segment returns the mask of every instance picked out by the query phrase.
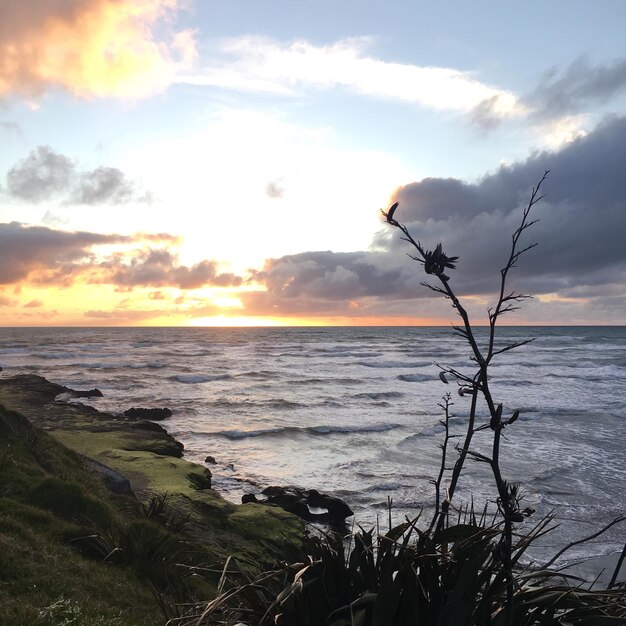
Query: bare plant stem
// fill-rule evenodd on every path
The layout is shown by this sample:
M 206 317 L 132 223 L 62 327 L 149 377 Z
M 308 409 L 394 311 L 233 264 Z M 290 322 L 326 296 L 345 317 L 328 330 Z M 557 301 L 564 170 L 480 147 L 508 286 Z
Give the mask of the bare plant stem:
M 511 485 L 503 478 L 500 466 L 500 445 L 503 428 L 515 420 L 516 416 L 504 422 L 502 418 L 503 404 L 496 405 L 490 389 L 488 371 L 493 358 L 497 355 L 524 345 L 532 340 L 513 342 L 499 349 L 495 347 L 496 325 L 502 315 L 519 309 L 518 304 L 531 296 L 507 291 L 507 280 L 509 273 L 523 254 L 538 244 L 534 243 L 520 249 L 519 242 L 523 233 L 538 221 L 529 219 L 532 208 L 543 198 L 540 189 L 548 174 L 547 170 L 532 191 L 528 203 L 523 211 L 520 224 L 513 234 L 509 256 L 501 272 L 499 292 L 495 307 L 488 310 L 489 322 L 489 335 L 485 355 L 480 349 L 467 311 L 450 285 L 449 278 L 444 272 L 445 268 L 454 269 L 456 257 L 446 257 L 439 244 L 434 251 L 426 251 L 419 242 L 414 239 L 405 225 L 394 219 L 397 203 L 383 214 L 389 223 L 400 230 L 404 239 L 417 251 L 418 256 L 408 255 L 423 265 L 427 274 L 436 276 L 440 285 L 424 284 L 433 291 L 449 299 L 462 321 L 462 326 L 454 326 L 454 331 L 467 341 L 472 351 L 472 359 L 478 364 L 478 372 L 471 378 L 449 367 L 441 369 L 455 378 L 458 384 L 472 395 L 467 426 L 463 445 L 458 449 L 459 457 L 454 466 L 446 499 L 440 504 L 440 487 L 443 476 L 449 438 L 448 421 L 449 398 L 445 401 L 446 429 L 441 468 L 435 484 L 437 489 L 435 511 L 429 530 L 440 529 L 444 526 L 451 502 L 468 456 L 489 463 L 498 493 L 498 508 L 504 523 L 499 549 L 507 584 L 506 623 L 512 625 L 514 584 L 512 565 L 512 542 L 514 523 L 524 518 L 520 513 L 516 487 Z M 471 450 L 471 442 L 476 431 L 484 427 L 476 428 L 476 419 L 479 393 L 486 403 L 490 418 L 489 426 L 493 432 L 491 458 Z
M 427 535 L 431 533 L 433 528 L 437 522 L 440 514 L 441 498 L 441 487 L 446 467 L 448 446 L 450 438 L 449 419 L 450 421 L 450 408 L 452 405 L 450 393 L 446 393 L 443 397 L 443 402 L 438 405 L 444 410 L 444 419 L 440 421 L 444 425 L 445 431 L 444 440 L 441 446 L 442 452 L 440 470 L 436 480 L 433 481 L 435 488 L 435 511 L 427 532 Z M 446 498 L 445 502 L 448 502 Z

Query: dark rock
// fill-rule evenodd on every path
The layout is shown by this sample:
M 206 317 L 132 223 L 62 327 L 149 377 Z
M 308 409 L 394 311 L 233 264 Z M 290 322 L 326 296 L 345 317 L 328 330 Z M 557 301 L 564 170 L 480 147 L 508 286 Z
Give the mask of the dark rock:
M 104 397 L 102 393 L 99 389 L 95 388 L 90 390 L 77 390 L 67 389 L 66 393 L 70 396 L 76 398 Z
M 309 490 L 307 496 L 307 502 L 308 506 L 316 508 L 326 508 L 332 517 L 344 519 L 353 515 L 353 512 L 345 502 L 339 498 L 322 494 L 321 494 L 316 490 Z
M 259 502 L 255 494 L 244 494 L 241 499 L 242 504 L 251 503 L 257 503 Z
M 207 489 L 211 489 L 212 479 L 212 473 L 205 467 L 203 472 L 192 472 L 186 475 L 194 487 L 196 489 L 200 490 Z
M 324 523 L 336 528 L 343 528 L 345 524 L 345 519 L 353 515 L 352 509 L 342 500 L 332 496 L 321 494 L 316 490 L 305 490 L 294 487 L 269 486 L 262 491 L 267 499 L 260 502 L 276 505 L 300 517 L 306 521 Z M 325 509 L 321 512 L 312 512 L 311 508 Z
M 217 464 L 217 463 L 216 459 L 212 456 L 211 457 L 210 455 L 205 458 L 205 463 L 213 464 Z
M 158 424 L 150 421 L 146 421 L 142 420 L 142 421 L 135 422 L 128 425 L 128 427 L 132 429 L 143 430 L 153 432 L 157 432 L 167 434 L 167 430 Z
M 282 487 L 278 486 L 268 486 L 262 490 L 261 494 L 268 496 L 279 496 L 286 492 L 289 488 Z
M 156 421 L 165 419 L 172 416 L 172 411 L 168 408 L 134 408 L 129 409 L 124 412 L 125 416 L 132 419 L 139 419 Z
M 108 489 L 117 494 L 127 495 L 131 493 L 130 480 L 115 470 L 93 459 L 84 457 L 84 461 L 87 466 L 99 474 Z

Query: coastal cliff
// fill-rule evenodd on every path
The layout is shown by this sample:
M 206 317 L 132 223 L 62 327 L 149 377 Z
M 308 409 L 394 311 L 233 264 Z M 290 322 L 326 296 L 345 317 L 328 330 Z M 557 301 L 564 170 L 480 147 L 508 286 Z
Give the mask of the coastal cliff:
M 59 399 L 75 395 L 72 391 L 38 376 L 27 375 L 0 379 L 0 537 L 3 565 L 0 579 L 0 624 L 32 624 L 57 611 L 78 611 L 75 624 L 164 624 L 168 606 L 210 595 L 225 557 L 232 555 L 256 568 L 293 554 L 304 537 L 302 522 L 280 508 L 257 504 L 233 505 L 210 488 L 210 471 L 183 459 L 183 447 L 161 426 L 152 422 L 104 413 L 84 404 Z M 157 554 L 158 568 L 150 565 L 151 554 L 136 555 L 138 547 L 123 544 L 131 536 L 136 543 L 147 543 L 146 534 L 156 537 L 155 546 L 174 545 L 171 568 L 156 576 L 168 555 Z M 173 582 L 184 566 L 192 575 Z

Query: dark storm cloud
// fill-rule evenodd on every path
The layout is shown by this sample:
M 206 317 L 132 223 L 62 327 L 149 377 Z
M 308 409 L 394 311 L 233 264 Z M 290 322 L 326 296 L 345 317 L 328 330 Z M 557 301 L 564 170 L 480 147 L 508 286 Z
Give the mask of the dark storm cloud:
M 504 259 L 509 243 L 506 233 L 512 232 L 519 220 L 520 210 L 527 198 L 531 187 L 538 181 L 544 169 L 552 170 L 544 188 L 546 198 L 535 210 L 540 222 L 528 233 L 529 241 L 540 241 L 540 247 L 526 256 L 517 273 L 531 278 L 535 288 L 543 291 L 580 283 L 589 278 L 595 282 L 608 283 L 614 279 L 613 271 L 622 272 L 626 266 L 626 255 L 623 239 L 626 228 L 626 178 L 623 174 L 626 163 L 626 118 L 614 118 L 605 122 L 587 136 L 575 141 L 557 153 L 542 152 L 519 164 L 501 168 L 476 184 L 464 185 L 455 180 L 428 180 L 408 185 L 398 190 L 395 199 L 401 203 L 396 217 L 409 225 L 424 244 L 431 247 L 441 240 L 450 255 L 461 255 L 462 275 L 469 291 L 486 291 L 482 276 L 488 275 L 500 258 Z M 390 249 L 404 249 L 396 233 L 389 243 Z M 434 187 L 439 193 L 431 194 Z
M 411 281 L 410 269 L 397 263 L 391 254 L 370 252 L 336 253 L 328 250 L 291 255 L 267 261 L 262 272 L 252 273 L 251 280 L 265 285 L 267 291 L 251 292 L 242 292 L 241 297 L 247 312 L 255 314 L 295 314 L 299 313 L 322 314 L 351 314 L 355 312 L 353 301 L 363 298 L 412 297 L 418 280 Z M 413 289 L 407 288 L 410 284 Z
M 502 167 L 473 184 L 454 179 L 430 178 L 398 188 L 393 199 L 400 203 L 395 216 L 430 250 L 441 241 L 447 254 L 461 257 L 458 269 L 451 272 L 453 285 L 459 294 L 492 295 L 509 252 L 511 234 L 519 224 L 522 207 L 527 203 L 530 191 L 548 168 L 551 172 L 544 185 L 545 199 L 535 207 L 535 217 L 541 220 L 524 234 L 524 245 L 537 241 L 540 245 L 526 254 L 512 274 L 512 284 L 517 290 L 535 294 L 568 293 L 578 288 L 580 297 L 599 298 L 623 294 L 626 280 L 626 247 L 623 242 L 626 229 L 626 118 L 612 118 L 603 123 L 587 136 L 573 142 L 558 152 L 543 152 L 513 166 Z M 398 231 L 385 227 L 374 240 L 374 252 L 337 253 L 327 252 L 304 253 L 271 260 L 255 278 L 267 285 L 267 293 L 247 296 L 244 301 L 251 309 L 277 312 L 293 312 L 301 302 L 300 311 L 308 306 L 326 310 L 333 301 L 342 307 L 351 299 L 376 298 L 380 303 L 430 297 L 432 293 L 418 284 L 427 277 L 421 267 L 405 256 L 411 250 Z
M 541 118 L 553 118 L 579 112 L 589 104 L 606 102 L 626 89 L 626 58 L 616 59 L 609 63 L 592 65 L 587 59 L 579 58 L 562 71 L 554 68 L 544 74 L 534 92 L 524 99 L 534 110 L 534 116 Z
M 128 260 L 127 255 L 119 255 L 101 264 L 100 269 L 104 270 L 104 274 L 98 274 L 93 282 L 104 282 L 124 287 L 162 287 L 169 286 L 184 289 L 194 289 L 208 285 L 221 287 L 236 286 L 242 284 L 242 278 L 231 273 L 222 273 L 218 271 L 218 264 L 214 261 L 204 260 L 192 266 L 179 265 L 176 255 L 165 249 L 159 248 L 152 248 L 137 252 Z
M 133 201 L 146 201 L 149 195 L 140 196 L 134 183 L 128 180 L 123 172 L 117 168 L 101 166 L 91 171 L 81 170 L 76 162 L 46 146 L 40 146 L 30 152 L 28 156 L 14 165 L 6 175 L 6 187 L 9 194 L 15 198 L 36 203 L 55 200 L 59 201 L 66 205 L 77 205 L 123 204 Z
M 258 275 L 263 281 L 270 292 L 287 297 L 297 297 L 305 294 L 314 297 L 339 300 L 348 297 L 356 297 L 364 295 L 384 295 L 392 293 L 400 275 L 400 271 L 396 269 L 385 270 L 383 256 L 365 252 L 343 253 L 336 253 L 329 251 L 307 252 L 270 260 L 266 264 L 263 272 Z
M 0 224 L 0 284 L 9 284 L 22 281 L 35 272 L 40 273 L 48 271 L 56 272 L 75 265 L 80 262 L 91 259 L 92 255 L 91 247 L 99 245 L 126 242 L 128 238 L 115 235 L 103 235 L 85 232 L 65 232 L 42 227 L 30 227 L 14 222 L 7 224 Z

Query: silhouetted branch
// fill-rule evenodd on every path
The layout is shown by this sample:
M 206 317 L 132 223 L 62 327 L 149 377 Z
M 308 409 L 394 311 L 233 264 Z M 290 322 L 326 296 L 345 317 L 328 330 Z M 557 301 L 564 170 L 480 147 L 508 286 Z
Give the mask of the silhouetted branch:
M 533 342 L 536 338 L 531 338 L 523 341 L 515 342 L 493 352 L 493 356 L 497 355 L 528 344 Z
M 441 486 L 444 474 L 446 470 L 447 450 L 449 441 L 451 437 L 449 429 L 450 412 L 450 408 L 453 404 L 451 401 L 451 393 L 446 393 L 443 397 L 443 403 L 438 404 L 442 409 L 444 413 L 444 419 L 439 422 L 444 425 L 445 433 L 443 444 L 441 446 L 442 453 L 439 473 L 436 480 L 432 481 L 435 487 L 435 511 L 427 532 L 430 533 L 438 519 L 440 513 L 441 491 Z
M 503 406 L 494 402 L 489 385 L 488 368 L 494 356 L 530 343 L 533 339 L 513 342 L 499 349 L 495 349 L 495 329 L 500 316 L 518 310 L 518 305 L 530 296 L 506 290 L 508 274 L 522 255 L 538 245 L 534 243 L 522 248 L 518 247 L 521 235 L 538 221 L 529 219 L 532 208 L 541 200 L 540 189 L 548 174 L 547 170 L 532 191 L 518 227 L 511 236 L 511 247 L 507 261 L 500 271 L 500 287 L 495 307 L 488 310 L 489 326 L 488 344 L 485 354 L 479 348 L 468 313 L 452 288 L 445 270 L 454 268 L 458 257 L 448 257 L 443 251 L 441 242 L 432 250 L 427 250 L 411 236 L 406 226 L 394 219 L 399 203 L 394 204 L 387 212 L 382 212 L 388 223 L 401 230 L 402 238 L 416 249 L 418 255 L 408 255 L 414 260 L 423 265 L 425 273 L 436 276 L 439 281 L 438 285 L 422 283 L 432 291 L 451 300 L 452 305 L 463 321 L 463 325 L 453 325 L 454 333 L 466 340 L 472 349 L 472 360 L 478 364 L 478 371 L 472 376 L 466 375 L 451 367 L 440 367 L 442 382 L 448 383 L 445 373 L 454 377 L 459 384 L 459 394 L 471 393 L 472 398 L 464 443 L 457 447 L 459 455 L 452 472 L 448 496 L 439 509 L 438 501 L 435 519 L 438 515 L 437 528 L 441 528 L 467 457 L 490 465 L 498 492 L 498 508 L 503 518 L 504 528 L 499 545 L 499 551 L 507 584 L 507 624 L 512 625 L 514 582 L 512 567 L 512 546 L 513 524 L 521 520 L 530 509 L 520 512 L 517 486 L 509 484 L 502 476 L 500 466 L 500 444 L 505 427 L 515 422 L 519 415 L 518 411 L 507 421 L 502 420 Z M 492 453 L 489 457 L 470 448 L 474 434 L 485 427 L 476 427 L 477 398 L 480 394 L 487 405 L 490 419 L 488 426 L 493 432 Z M 445 468 L 445 458 L 441 467 Z

